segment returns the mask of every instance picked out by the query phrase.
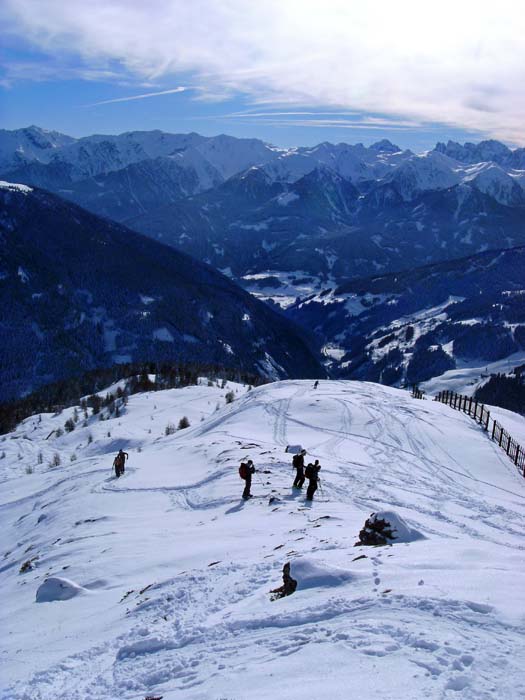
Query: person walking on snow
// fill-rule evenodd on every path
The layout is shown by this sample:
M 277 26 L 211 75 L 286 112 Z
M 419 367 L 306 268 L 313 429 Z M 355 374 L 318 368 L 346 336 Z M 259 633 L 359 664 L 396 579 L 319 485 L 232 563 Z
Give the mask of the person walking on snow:
M 306 500 L 311 501 L 313 500 L 313 497 L 318 487 L 319 476 L 319 472 L 321 468 L 319 462 L 320 461 L 316 459 L 314 464 L 308 464 L 305 471 L 305 477 L 309 480 L 309 484 L 307 489 Z
M 251 488 L 252 475 L 257 471 L 253 465 L 252 460 L 249 460 L 245 463 L 241 463 L 239 470 L 239 474 L 241 478 L 245 481 L 245 485 L 242 496 L 243 500 L 247 500 L 252 497 L 250 492 Z
M 296 470 L 296 474 L 295 479 L 293 483 L 293 488 L 302 488 L 305 479 L 304 470 L 304 458 L 306 454 L 306 450 L 302 450 L 293 456 L 292 465 Z
M 118 479 L 125 471 L 125 462 L 129 455 L 121 449 L 120 449 L 117 455 L 114 460 L 113 465 L 115 469 L 115 474 Z
M 317 379 L 314 384 L 313 388 L 316 389 L 318 388 L 319 382 Z

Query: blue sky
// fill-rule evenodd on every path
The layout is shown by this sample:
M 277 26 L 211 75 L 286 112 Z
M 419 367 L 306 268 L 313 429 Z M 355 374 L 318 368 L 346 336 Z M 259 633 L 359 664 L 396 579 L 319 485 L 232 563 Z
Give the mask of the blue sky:
M 34 82 L 25 80 L 9 87 L 0 87 L 0 124 L 2 128 L 14 129 L 32 124 L 78 137 L 96 133 L 120 133 L 124 131 L 158 129 L 175 133 L 195 131 L 204 135 L 228 134 L 240 137 L 256 137 L 280 146 L 311 145 L 324 141 L 370 144 L 386 137 L 401 147 L 421 150 L 432 148 L 438 140 L 480 140 L 478 133 L 437 124 L 414 127 L 381 126 L 384 115 L 364 113 L 350 113 L 332 108 L 327 111 L 309 105 L 293 106 L 265 105 L 264 110 L 255 106 L 241 95 L 217 103 L 198 100 L 191 90 L 103 104 L 97 102 L 144 95 L 143 89 L 134 89 L 107 82 L 72 80 Z M 370 119 L 378 119 L 379 123 L 359 124 Z M 174 89 L 167 86 L 158 91 Z
M 0 126 L 11 129 L 33 124 L 77 136 L 145 129 L 257 137 L 282 146 L 347 141 L 369 144 L 383 138 L 417 151 L 432 147 L 438 140 L 479 140 L 492 136 L 513 145 L 525 145 L 525 129 L 523 125 L 525 64 L 522 19 L 501 21 L 507 0 L 501 0 L 496 14 L 480 0 L 474 20 L 469 13 L 469 0 L 451 16 L 446 14 L 448 0 L 443 0 L 435 14 L 430 2 L 422 14 L 419 3 L 403 0 L 395 5 L 380 0 L 367 6 L 350 0 L 331 0 L 323 6 L 312 0 L 269 0 L 259 5 L 236 0 L 192 0 L 153 0 L 148 4 L 132 0 L 94 0 L 86 4 L 47 0 L 5 0 L 0 11 L 0 23 L 4 27 L 0 57 Z

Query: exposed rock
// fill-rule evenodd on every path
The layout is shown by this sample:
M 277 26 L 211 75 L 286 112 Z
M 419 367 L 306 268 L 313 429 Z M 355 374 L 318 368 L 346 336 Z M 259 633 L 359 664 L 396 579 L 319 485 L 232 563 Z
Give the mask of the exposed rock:
M 271 599 L 274 600 L 290 595 L 294 593 L 297 587 L 297 581 L 291 577 L 290 572 L 290 564 L 288 561 L 283 567 L 283 585 L 278 588 L 269 591 L 273 594 Z
M 411 542 L 420 539 L 424 537 L 421 533 L 408 525 L 397 513 L 389 511 L 382 511 L 384 512 L 372 513 L 366 521 L 363 528 L 359 534 L 359 540 L 354 546 L 378 546 L 402 542 Z

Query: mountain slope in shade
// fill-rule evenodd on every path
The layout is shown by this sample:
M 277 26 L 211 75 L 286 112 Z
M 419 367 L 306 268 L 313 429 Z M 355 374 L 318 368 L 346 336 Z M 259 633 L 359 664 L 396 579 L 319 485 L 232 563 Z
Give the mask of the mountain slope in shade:
M 315 330 L 325 344 L 324 351 L 335 372 L 341 376 L 381 382 L 387 384 L 418 383 L 452 370 L 473 366 L 479 368 L 478 374 L 492 363 L 507 360 L 517 366 L 525 359 L 525 247 L 492 252 L 388 275 L 355 280 L 306 298 L 286 310 L 291 318 Z
M 31 188 L 3 183 L 0 187 L 0 244 L 1 248 L 0 281 L 1 334 L 10 341 L 3 346 L 1 371 L 2 399 L 19 395 L 52 380 L 73 375 L 91 368 L 123 361 L 185 359 L 208 361 L 249 370 L 271 376 L 316 376 L 321 370 L 301 333 L 284 318 L 253 298 L 215 270 L 183 254 L 87 212 L 48 193 Z
M 156 209 L 128 220 L 131 227 L 171 245 L 182 248 L 221 269 L 230 268 L 238 278 L 255 274 L 268 277 L 283 272 L 335 284 L 351 277 L 362 277 L 377 273 L 410 268 L 452 258 L 457 258 L 506 245 L 510 247 L 525 244 L 525 198 L 511 178 L 505 175 L 502 182 L 498 171 L 497 197 L 506 197 L 517 206 L 506 206 L 483 189 L 492 191 L 490 183 L 480 181 L 471 173 L 472 181 L 450 186 L 449 179 L 442 180 L 443 188 L 423 189 L 422 176 L 404 177 L 401 165 L 388 182 L 379 183 L 364 195 L 349 181 L 330 168 L 318 167 L 292 183 L 272 180 L 266 168 L 253 168 L 246 174 L 237 175 L 215 189 Z

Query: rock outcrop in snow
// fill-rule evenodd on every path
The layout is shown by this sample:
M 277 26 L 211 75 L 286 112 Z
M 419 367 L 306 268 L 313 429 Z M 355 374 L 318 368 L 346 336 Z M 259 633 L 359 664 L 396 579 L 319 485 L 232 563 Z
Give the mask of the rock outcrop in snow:
M 407 524 L 403 518 L 393 511 L 380 511 L 370 515 L 359 534 L 359 540 L 355 546 L 374 546 L 398 543 L 406 543 L 418 540 L 424 537 L 421 533 Z

